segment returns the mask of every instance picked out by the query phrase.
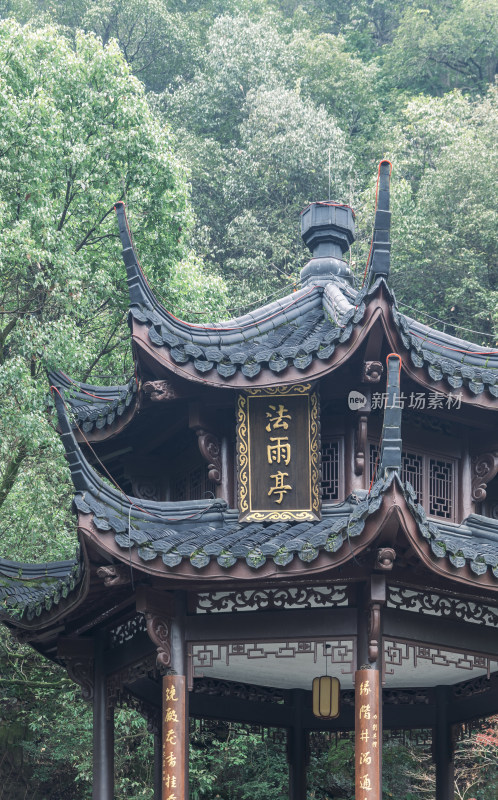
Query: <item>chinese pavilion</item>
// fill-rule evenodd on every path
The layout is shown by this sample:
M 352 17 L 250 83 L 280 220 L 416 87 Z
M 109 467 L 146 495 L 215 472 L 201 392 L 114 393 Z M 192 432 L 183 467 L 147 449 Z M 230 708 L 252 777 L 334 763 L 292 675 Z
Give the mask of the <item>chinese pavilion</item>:
M 498 353 L 433 329 L 401 313 L 388 284 L 390 261 L 389 161 L 380 164 L 374 232 L 364 284 L 358 289 L 344 256 L 354 239 L 354 214 L 347 205 L 313 202 L 301 215 L 302 237 L 313 253 L 296 292 L 237 319 L 211 325 L 184 323 L 159 304 L 141 271 L 122 202 L 115 206 L 128 280 L 135 375 L 126 386 L 99 387 L 81 384 L 59 372 L 50 376 L 60 432 L 74 484 L 80 555 L 75 561 L 32 565 L 0 561 L 0 614 L 5 625 L 47 657 L 64 666 L 94 708 L 94 800 L 113 799 L 113 707 L 130 703 L 146 716 L 155 735 L 155 798 L 183 800 L 188 796 L 188 717 L 233 720 L 286 729 L 291 799 L 305 800 L 310 731 L 355 730 L 356 800 L 381 799 L 382 730 L 432 728 L 438 800 L 452 800 L 455 732 L 461 723 L 498 712 L 498 641 L 493 634 L 498 623 Z M 341 682 L 339 716 L 313 715 L 312 678 L 329 673 Z

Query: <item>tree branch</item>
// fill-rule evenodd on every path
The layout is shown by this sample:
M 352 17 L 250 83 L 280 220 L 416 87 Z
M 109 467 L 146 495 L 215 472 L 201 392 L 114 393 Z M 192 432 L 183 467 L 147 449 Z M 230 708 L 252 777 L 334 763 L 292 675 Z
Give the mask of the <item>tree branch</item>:
M 7 338 L 14 328 L 18 321 L 18 317 L 16 316 L 11 319 L 0 333 L 0 365 L 4 364 L 5 359 L 3 350 L 4 350 L 5 343 Z
M 0 509 L 5 501 L 15 482 L 20 469 L 28 453 L 26 445 L 22 442 L 13 456 L 7 465 L 0 486 Z
M 79 244 L 75 247 L 75 253 L 79 252 L 88 242 L 91 236 L 94 232 L 114 209 L 113 205 L 103 216 L 87 233 Z M 119 199 L 120 200 L 122 199 L 122 195 Z

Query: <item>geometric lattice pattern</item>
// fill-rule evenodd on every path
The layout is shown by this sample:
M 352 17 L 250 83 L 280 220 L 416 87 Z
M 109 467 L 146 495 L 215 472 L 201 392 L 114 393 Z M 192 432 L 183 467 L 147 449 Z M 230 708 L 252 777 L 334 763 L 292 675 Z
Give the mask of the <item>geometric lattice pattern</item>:
M 445 519 L 454 519 L 455 501 L 455 463 L 449 460 L 432 458 L 427 455 L 406 451 L 402 451 L 401 478 L 403 482 L 409 482 L 416 492 L 417 500 L 425 509 L 429 515 Z M 370 445 L 370 481 L 378 468 L 379 449 L 374 445 Z
M 429 514 L 447 519 L 451 519 L 453 515 L 453 489 L 454 481 L 453 477 L 454 467 L 453 462 L 431 458 L 429 468 Z
M 417 497 L 417 502 L 420 502 L 423 495 L 423 457 L 417 454 L 404 452 L 402 454 L 402 460 L 401 477 L 403 482 L 409 482 L 415 490 Z
M 200 466 L 177 477 L 172 483 L 171 500 L 174 501 L 197 500 L 215 497 L 215 484 L 207 479 L 207 466 Z
M 476 670 L 485 670 L 488 677 L 491 669 L 491 664 L 495 662 L 493 658 L 486 654 L 475 653 L 463 649 L 459 652 L 427 644 L 420 644 L 413 641 L 384 639 L 384 672 L 386 676 L 393 675 L 396 669 L 408 663 L 415 669 L 420 668 L 424 663 L 437 667 L 451 667 L 469 672 Z
M 322 449 L 321 453 L 322 465 L 322 480 L 321 485 L 322 497 L 322 501 L 339 500 L 340 486 L 340 444 L 338 440 L 322 441 Z

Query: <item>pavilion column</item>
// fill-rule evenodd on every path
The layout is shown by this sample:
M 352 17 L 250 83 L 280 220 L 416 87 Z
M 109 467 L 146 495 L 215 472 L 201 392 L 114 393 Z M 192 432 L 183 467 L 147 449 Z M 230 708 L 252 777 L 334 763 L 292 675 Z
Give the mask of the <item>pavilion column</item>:
M 162 800 L 188 800 L 189 728 L 188 701 L 187 658 L 185 636 L 186 599 L 183 592 L 176 592 L 174 602 L 174 615 L 171 621 L 170 637 L 171 653 L 171 660 L 170 664 L 173 674 L 163 676 L 162 697 Z
M 309 754 L 307 732 L 303 726 L 303 690 L 296 689 L 291 692 L 291 700 L 293 708 L 293 723 L 287 733 L 287 758 L 289 766 L 289 800 L 306 800 L 307 782 L 307 767 Z
M 93 800 L 113 800 L 114 796 L 114 723 L 113 708 L 108 712 L 107 701 L 107 687 L 104 656 L 105 640 L 104 634 L 98 633 L 95 642 L 93 713 L 93 785 L 92 796 Z
M 433 730 L 433 736 L 432 753 L 436 768 L 436 800 L 453 800 L 454 796 L 454 742 L 452 732 L 452 726 L 448 720 L 448 709 L 451 698 L 451 686 L 439 685 L 435 687 L 436 697 L 436 724 Z
M 355 800 L 382 800 L 382 732 L 381 641 L 381 610 L 385 600 L 385 575 L 373 574 L 366 585 L 358 593 L 357 641 L 357 669 L 354 677 L 355 693 Z

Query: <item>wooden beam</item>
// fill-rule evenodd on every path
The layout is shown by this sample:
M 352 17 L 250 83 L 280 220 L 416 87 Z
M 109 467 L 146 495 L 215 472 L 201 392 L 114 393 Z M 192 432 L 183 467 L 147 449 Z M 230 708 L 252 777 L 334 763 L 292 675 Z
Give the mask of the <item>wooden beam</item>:
M 284 611 L 244 612 L 209 614 L 201 614 L 186 618 L 186 640 L 191 643 L 227 642 L 236 640 L 279 641 L 288 639 L 320 637 L 343 637 L 356 635 L 356 610 L 352 608 L 289 609 Z
M 491 633 L 492 629 L 488 626 L 463 622 L 429 615 L 384 608 L 383 613 L 383 634 L 385 638 L 401 639 L 433 645 L 443 648 L 447 647 L 459 652 L 463 650 L 493 656 L 498 656 L 498 640 Z

